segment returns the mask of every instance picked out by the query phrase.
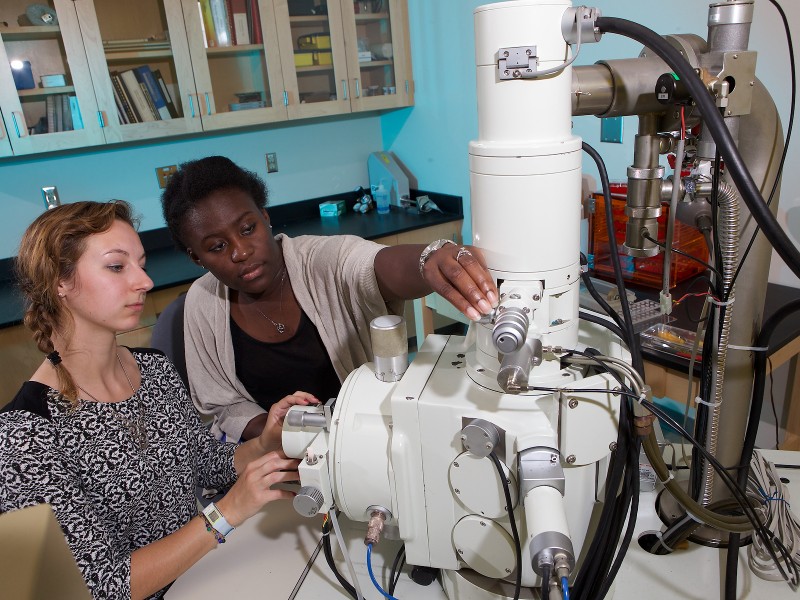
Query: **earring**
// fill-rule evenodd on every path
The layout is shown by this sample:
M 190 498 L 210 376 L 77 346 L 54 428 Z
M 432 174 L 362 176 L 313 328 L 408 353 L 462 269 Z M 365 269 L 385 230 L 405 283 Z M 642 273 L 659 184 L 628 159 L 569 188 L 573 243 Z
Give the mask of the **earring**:
M 57 294 L 59 298 L 64 298 L 65 296 L 65 294 L 60 292 Z

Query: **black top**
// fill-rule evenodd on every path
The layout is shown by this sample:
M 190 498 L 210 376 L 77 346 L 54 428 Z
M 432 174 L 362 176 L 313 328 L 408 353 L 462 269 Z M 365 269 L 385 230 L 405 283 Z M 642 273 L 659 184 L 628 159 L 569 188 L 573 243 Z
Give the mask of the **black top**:
M 234 352 L 237 376 L 253 399 L 265 410 L 284 397 L 298 391 L 296 382 L 303 382 L 301 390 L 312 394 L 322 402 L 338 395 L 341 385 L 317 329 L 302 310 L 300 322 L 296 334 L 285 341 L 273 343 L 256 340 L 243 331 L 231 317 L 231 334 Z

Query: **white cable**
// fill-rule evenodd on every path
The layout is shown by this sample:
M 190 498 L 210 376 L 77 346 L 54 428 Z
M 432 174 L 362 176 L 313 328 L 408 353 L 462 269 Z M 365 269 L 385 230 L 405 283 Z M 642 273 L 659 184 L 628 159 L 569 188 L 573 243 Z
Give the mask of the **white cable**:
M 361 591 L 357 575 L 353 566 L 349 553 L 347 549 L 345 540 L 341 532 L 336 515 L 336 511 L 334 507 L 328 514 L 332 522 L 336 537 L 345 559 L 349 571 L 351 576 L 353 586 L 354 586 L 358 600 L 364 600 L 364 597 Z
M 577 8 L 576 19 L 577 27 L 576 31 L 577 37 L 577 41 L 575 51 L 572 58 L 555 67 L 540 71 L 536 71 L 533 77 L 536 78 L 562 71 L 565 69 L 575 61 L 579 54 L 581 46 L 581 22 L 583 18 L 584 11 L 587 7 L 581 6 Z
M 794 564 L 800 566 L 800 523 L 791 510 L 789 494 L 788 490 L 780 480 L 780 476 L 775 465 L 756 452 L 751 462 L 751 471 L 749 483 L 750 490 L 764 501 L 765 525 L 785 547 Z M 760 537 L 753 534 L 751 544 L 748 549 L 749 565 L 754 574 L 765 580 L 780 581 L 783 577 L 765 547 Z M 786 560 L 782 555 L 778 555 L 786 571 L 793 571 L 785 564 Z M 792 588 L 797 590 L 796 581 Z

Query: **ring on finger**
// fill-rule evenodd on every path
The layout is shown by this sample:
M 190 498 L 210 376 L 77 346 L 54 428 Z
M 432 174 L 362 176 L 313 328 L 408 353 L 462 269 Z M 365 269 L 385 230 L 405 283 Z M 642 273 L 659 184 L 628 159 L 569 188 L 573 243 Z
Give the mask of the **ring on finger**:
M 464 256 L 472 256 L 471 252 L 466 248 L 465 247 L 461 247 L 458 252 L 456 256 L 456 260 L 457 262 Z

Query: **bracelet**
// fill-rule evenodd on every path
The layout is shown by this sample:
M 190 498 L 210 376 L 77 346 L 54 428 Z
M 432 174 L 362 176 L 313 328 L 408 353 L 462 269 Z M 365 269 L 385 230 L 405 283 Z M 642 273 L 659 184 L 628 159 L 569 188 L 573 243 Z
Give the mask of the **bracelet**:
M 420 255 L 419 262 L 419 268 L 420 276 L 424 278 L 424 266 L 432 254 L 437 250 L 448 244 L 457 245 L 454 241 L 447 239 L 440 239 L 432 242 L 424 249 Z

